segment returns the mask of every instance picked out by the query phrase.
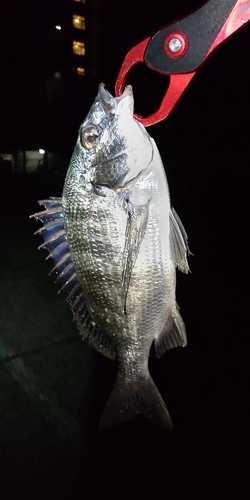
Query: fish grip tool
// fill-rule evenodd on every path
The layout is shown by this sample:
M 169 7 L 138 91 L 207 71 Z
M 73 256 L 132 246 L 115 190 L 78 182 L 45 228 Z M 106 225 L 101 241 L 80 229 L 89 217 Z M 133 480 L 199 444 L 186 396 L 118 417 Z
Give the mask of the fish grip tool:
M 138 63 L 143 63 L 151 69 L 163 74 L 171 76 L 169 85 L 158 109 L 152 114 L 146 117 L 135 114 L 135 118 L 145 126 L 153 125 L 167 118 L 196 72 L 214 50 L 218 46 L 237 31 L 248 23 L 250 19 L 250 0 L 210 0 L 197 10 L 185 17 L 161 29 L 132 48 L 127 54 L 122 65 L 115 84 L 115 92 L 117 96 L 121 95 L 131 69 Z

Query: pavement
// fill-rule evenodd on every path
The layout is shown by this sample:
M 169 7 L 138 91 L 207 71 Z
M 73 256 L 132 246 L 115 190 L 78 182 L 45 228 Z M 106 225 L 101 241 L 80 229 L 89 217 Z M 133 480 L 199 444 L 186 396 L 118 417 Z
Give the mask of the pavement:
M 53 263 L 45 260 L 46 252 L 36 250 L 42 239 L 32 234 L 40 226 L 27 216 L 38 210 L 37 199 L 60 194 L 61 186 L 40 183 L 34 178 L 7 179 L 2 185 L 1 203 L 0 358 L 0 499 L 54 499 L 107 498 L 119 500 L 141 500 L 164 498 L 172 500 L 190 499 L 247 498 L 249 447 L 249 346 L 248 297 L 244 287 L 245 277 L 242 265 L 248 263 L 246 240 L 239 218 L 243 208 L 244 189 L 237 176 L 228 178 L 221 203 L 221 189 L 224 184 L 224 174 L 203 171 L 203 175 L 199 174 L 197 155 L 183 189 L 183 203 L 188 203 L 184 221 L 190 220 L 191 250 L 196 254 L 191 258 L 192 275 L 186 276 L 178 275 L 178 300 L 187 329 L 189 342 L 187 349 L 175 349 L 157 360 L 152 349 L 150 360 L 150 370 L 172 416 L 175 428 L 170 434 L 142 417 L 114 429 L 99 432 L 98 423 L 116 376 L 117 365 L 99 354 L 79 336 L 68 307 L 49 273 Z M 238 195 L 243 190 L 237 206 L 231 202 L 233 188 Z M 211 193 L 214 210 L 208 208 Z M 178 179 L 173 179 L 173 185 L 178 184 Z

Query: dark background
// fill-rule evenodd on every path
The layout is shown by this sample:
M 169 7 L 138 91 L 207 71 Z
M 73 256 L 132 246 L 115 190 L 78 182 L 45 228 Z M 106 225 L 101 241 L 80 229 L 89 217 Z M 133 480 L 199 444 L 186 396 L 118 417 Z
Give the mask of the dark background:
M 171 115 L 166 121 L 148 130 L 157 142 L 166 169 L 173 203 L 187 230 L 192 254 L 189 260 L 192 273 L 185 277 L 178 272 L 177 299 L 187 328 L 188 346 L 168 353 L 157 361 L 152 348 L 150 359 L 151 373 L 167 405 L 174 423 L 174 430 L 170 435 L 142 417 L 109 431 L 99 432 L 98 422 L 115 379 L 117 366 L 100 355 L 79 338 L 63 297 L 57 296 L 52 277 L 47 276 L 52 264 L 44 261 L 46 254 L 35 250 L 41 241 L 32 234 L 39 226 L 27 217 L 38 210 L 37 199 L 61 195 L 64 172 L 38 177 L 22 175 L 0 176 L 0 204 L 1 242 L 0 319 L 0 488 L 1 498 L 16 498 L 17 494 L 29 498 L 111 498 L 125 500 L 158 498 L 181 499 L 249 498 L 249 201 L 249 104 L 250 70 L 249 66 L 250 26 L 246 26 L 218 49 L 198 72 Z M 41 137 L 46 147 L 62 156 L 67 165 L 77 134 L 77 128 L 91 105 L 100 81 L 104 81 L 111 93 L 123 58 L 129 49 L 165 24 L 185 15 L 201 4 L 197 1 L 175 2 L 156 0 L 150 4 L 136 0 L 128 0 L 118 7 L 114 0 L 107 0 L 100 3 L 98 48 L 99 71 L 97 76 L 70 93 L 70 80 L 66 78 L 63 94 L 46 104 L 42 90 L 48 64 L 42 70 L 36 55 L 44 48 L 44 39 L 52 19 L 58 24 L 67 2 L 25 2 L 1 2 L 0 31 L 1 70 L 0 99 L 1 153 L 13 148 L 39 147 Z M 141 66 L 133 71 L 130 79 L 134 87 L 136 111 L 144 115 L 155 109 L 166 87 L 167 78 Z

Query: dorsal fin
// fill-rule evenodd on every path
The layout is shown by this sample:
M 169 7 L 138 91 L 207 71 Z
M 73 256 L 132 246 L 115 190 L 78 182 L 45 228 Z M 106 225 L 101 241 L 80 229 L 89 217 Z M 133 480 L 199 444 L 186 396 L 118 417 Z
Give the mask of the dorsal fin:
M 44 225 L 34 234 L 39 234 L 43 237 L 44 241 L 38 248 L 45 248 L 49 253 L 47 259 L 51 257 L 54 262 L 54 266 L 50 274 L 54 271 L 57 275 L 56 282 L 60 281 L 62 285 L 58 293 L 62 291 L 68 295 L 66 299 L 72 311 L 78 327 L 79 331 L 83 338 L 89 336 L 90 343 L 100 352 L 111 359 L 115 359 L 116 353 L 114 343 L 110 340 L 105 331 L 96 324 L 87 306 L 82 287 L 78 279 L 77 273 L 73 262 L 64 226 L 64 222 L 61 198 L 50 198 L 52 199 L 39 201 L 39 204 L 44 206 L 45 210 L 37 213 L 31 216 L 40 221 Z

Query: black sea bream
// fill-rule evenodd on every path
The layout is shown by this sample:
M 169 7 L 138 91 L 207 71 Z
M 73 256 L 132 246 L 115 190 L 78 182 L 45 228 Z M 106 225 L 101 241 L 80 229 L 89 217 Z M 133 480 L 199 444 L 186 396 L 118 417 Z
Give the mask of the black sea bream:
M 44 224 L 38 232 L 45 238 L 42 246 L 47 249 L 55 264 L 53 269 L 63 283 L 63 287 L 81 335 L 89 338 L 90 343 L 100 352 L 111 359 L 118 358 L 119 368 L 117 379 L 101 420 L 102 428 L 122 423 L 142 414 L 165 428 L 172 428 L 171 418 L 148 370 L 149 350 L 154 342 L 157 357 L 173 347 L 186 345 L 185 327 L 175 300 L 176 276 L 176 267 L 187 274 L 187 235 L 177 214 L 171 207 L 168 186 L 162 162 L 154 140 L 150 137 L 146 130 L 133 116 L 134 109 L 132 88 L 128 86 L 120 97 L 112 97 L 101 83 L 96 99 L 80 128 L 77 141 L 66 177 L 62 197 L 41 201 L 46 210 L 34 216 Z

